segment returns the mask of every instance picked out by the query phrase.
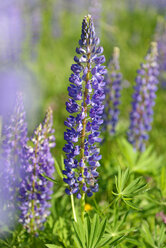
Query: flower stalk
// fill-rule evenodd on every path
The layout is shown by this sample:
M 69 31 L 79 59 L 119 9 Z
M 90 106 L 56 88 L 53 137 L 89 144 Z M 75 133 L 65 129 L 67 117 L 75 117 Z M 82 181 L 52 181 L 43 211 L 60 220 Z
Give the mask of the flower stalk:
M 45 222 L 47 217 L 50 213 L 49 209 L 50 205 L 49 201 L 51 197 L 53 183 L 49 181 L 44 177 L 42 175 L 44 174 L 51 178 L 54 171 L 54 160 L 51 154 L 50 149 L 55 146 L 55 138 L 53 134 L 55 132 L 52 128 L 53 120 L 51 107 L 47 111 L 44 121 L 34 130 L 33 134 L 28 143 L 24 148 L 24 163 L 21 169 L 21 173 L 20 194 L 20 206 L 21 214 L 19 220 L 19 222 L 23 224 L 24 228 L 33 236 L 37 234 L 39 229 L 43 227 L 43 223 Z
M 118 47 L 114 47 L 112 59 L 110 61 L 108 65 L 108 71 L 106 75 L 106 80 L 105 95 L 106 95 L 104 112 L 103 116 L 104 120 L 103 130 L 109 135 L 114 135 L 115 133 L 119 115 L 119 107 L 120 101 L 119 99 L 121 95 L 122 74 L 120 72 L 119 59 L 120 51 Z
M 71 195 L 71 202 L 73 215 L 74 221 L 77 222 L 77 219 L 75 210 L 74 199 L 73 195 Z
M 89 15 L 83 18 L 81 38 L 79 42 L 80 47 L 76 49 L 77 54 L 81 56 L 79 59 L 76 55 L 74 58 L 75 63 L 71 67 L 72 73 L 69 79 L 70 83 L 68 90 L 70 99 L 66 103 L 66 109 L 71 114 L 65 122 L 67 129 L 63 136 L 67 142 L 63 149 L 66 154 L 66 158 L 64 159 L 65 169 L 63 173 L 65 176 L 63 180 L 68 186 L 65 191 L 68 195 L 76 194 L 77 198 L 81 200 L 81 212 L 82 220 L 84 220 L 85 196 L 86 195 L 90 197 L 93 193 L 98 191 L 97 179 L 98 175 L 97 168 L 100 166 L 99 161 L 101 159 L 101 155 L 99 155 L 99 150 L 95 143 L 101 141 L 99 128 L 103 121 L 102 118 L 103 109 L 104 109 L 103 101 L 105 97 L 103 88 L 105 84 L 103 75 L 106 73 L 106 68 L 100 64 L 105 62 L 104 56 L 99 54 L 103 53 L 103 48 L 98 46 L 100 41 L 98 37 L 96 37 L 92 17 Z
M 157 43 L 152 42 L 150 51 L 147 55 L 145 59 L 145 63 L 141 64 L 141 68 L 137 72 L 138 74 L 136 78 L 136 84 L 134 88 L 133 100 L 132 105 L 132 110 L 130 114 L 130 125 L 128 133 L 128 140 L 133 146 L 137 150 L 143 152 L 145 149 L 145 144 L 149 137 L 148 133 L 151 129 L 151 124 L 153 120 L 153 106 L 155 105 L 155 101 L 158 81 L 159 70 L 159 66 L 157 61 L 158 51 L 157 47 Z

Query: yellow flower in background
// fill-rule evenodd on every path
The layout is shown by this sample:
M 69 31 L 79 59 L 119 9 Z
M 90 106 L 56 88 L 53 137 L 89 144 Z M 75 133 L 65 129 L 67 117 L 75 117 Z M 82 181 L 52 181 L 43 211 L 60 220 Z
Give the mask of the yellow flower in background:
M 90 204 L 86 203 L 84 208 L 86 212 L 91 211 L 93 208 Z

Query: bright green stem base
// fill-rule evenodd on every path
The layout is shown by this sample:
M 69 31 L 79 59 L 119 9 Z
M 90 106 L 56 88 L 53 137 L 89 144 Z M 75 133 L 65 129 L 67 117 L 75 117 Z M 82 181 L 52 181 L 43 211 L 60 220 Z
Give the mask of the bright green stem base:
M 75 210 L 74 201 L 73 193 L 71 196 L 71 202 L 73 215 L 74 221 L 77 222 L 76 214 Z
M 85 207 L 85 193 L 82 194 L 81 203 L 81 217 L 83 223 L 84 221 Z

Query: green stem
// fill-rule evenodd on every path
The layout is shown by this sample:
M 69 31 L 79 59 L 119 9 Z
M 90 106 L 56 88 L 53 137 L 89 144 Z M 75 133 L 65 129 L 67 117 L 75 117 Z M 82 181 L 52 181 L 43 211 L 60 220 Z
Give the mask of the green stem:
M 105 208 L 104 209 L 103 211 L 102 209 L 102 213 L 103 213 L 109 208 L 110 208 L 115 201 L 116 200 L 118 199 L 114 198 L 110 204 Z
M 33 198 L 31 204 L 31 211 L 33 218 L 32 216 L 30 224 L 31 230 L 31 234 L 34 235 L 35 233 L 35 202 Z M 37 156 L 39 141 L 39 131 L 40 131 L 38 128 L 37 133 L 37 140 L 34 150 L 35 148 L 35 158 L 36 160 L 34 164 L 33 173 L 34 177 L 36 174 L 36 166 Z M 32 196 L 35 192 L 35 180 L 33 180 L 32 185 Z
M 73 215 L 74 221 L 77 222 L 76 214 L 75 210 L 74 201 L 73 193 L 71 196 L 71 202 Z
M 81 216 L 82 222 L 84 222 L 84 218 L 85 206 L 85 194 L 83 191 L 81 201 Z
M 87 105 L 86 101 L 88 93 L 88 89 L 86 87 L 87 84 L 90 79 L 90 64 L 91 63 L 87 62 L 87 66 L 88 70 L 86 77 L 85 87 L 83 103 L 84 110 L 85 114 L 85 118 L 82 120 L 83 130 L 82 128 L 81 139 L 81 146 L 80 157 L 82 160 L 84 164 L 85 161 L 84 154 L 85 144 L 84 146 L 85 141 L 86 127 L 86 123 L 87 119 L 86 114 L 87 116 Z M 83 222 L 84 222 L 84 218 L 85 204 L 85 193 L 81 190 L 82 195 L 81 202 L 81 217 Z M 84 167 L 82 167 L 81 170 L 82 178 L 83 176 L 82 184 L 82 186 L 85 181 L 84 178 Z M 90 59 L 90 53 L 88 53 L 87 56 L 87 61 L 91 60 Z

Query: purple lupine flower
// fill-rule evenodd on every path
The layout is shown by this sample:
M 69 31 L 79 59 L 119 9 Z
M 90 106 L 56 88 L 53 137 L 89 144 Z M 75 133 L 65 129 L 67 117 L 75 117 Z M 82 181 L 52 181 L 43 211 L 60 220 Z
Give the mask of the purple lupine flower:
M 2 116 L 3 122 L 4 124 L 8 119 L 9 118 L 8 114 L 13 111 L 13 107 L 15 104 L 16 96 L 17 92 L 22 92 L 24 99 L 24 104 L 27 111 L 26 110 L 27 119 L 30 119 L 30 130 L 32 129 L 33 125 L 33 123 L 35 123 L 37 118 L 37 114 L 36 114 L 39 109 L 41 92 L 37 84 L 37 80 L 34 73 L 27 68 L 23 65 L 21 66 L 9 66 L 6 68 L 0 68 L 0 116 Z
M 27 33 L 29 35 L 26 35 L 28 41 L 28 45 L 29 51 L 32 55 L 32 58 L 35 57 L 36 53 L 36 49 L 35 51 L 36 45 L 37 45 L 41 35 L 42 31 L 42 13 L 43 5 L 41 1 L 39 0 L 29 0 L 24 2 L 24 6 L 22 6 L 22 11 L 24 15 L 24 19 L 26 27 Z
M 8 68 L 7 70 L 0 70 L 0 109 L 0 116 L 2 116 L 3 120 L 3 122 L 7 120 L 9 116 L 7 115 L 12 112 L 14 104 L 15 104 L 16 92 L 18 92 L 20 90 L 19 83 L 19 78 L 16 72 L 12 69 Z
M 144 151 L 145 147 L 145 142 L 148 138 L 148 133 L 151 129 L 151 125 L 153 118 L 153 107 L 155 104 L 156 93 L 158 81 L 157 77 L 159 74 L 159 67 L 157 61 L 157 43 L 153 42 L 151 44 L 151 49 L 145 59 L 145 63 L 141 64 L 141 68 L 137 72 L 138 74 L 136 78 L 136 84 L 134 88 L 135 90 L 133 95 L 132 110 L 130 114 L 130 125 L 128 133 L 128 140 L 133 146 L 136 150 Z
M 20 168 L 23 162 L 23 147 L 27 141 L 27 125 L 25 119 L 25 114 L 23 102 L 21 93 L 18 93 L 17 96 L 15 105 L 14 110 L 7 123 L 4 124 L 2 130 L 2 138 L 0 166 L 1 166 L 0 171 L 0 198 L 1 204 L 3 201 L 3 210 L 8 213 L 10 217 L 14 220 L 14 214 L 11 216 L 17 206 L 16 199 L 18 192 L 19 181 L 20 175 Z
M 23 48 L 23 42 L 25 39 L 24 21 L 19 1 L 13 0 L 6 0 L 4 1 L 0 1 L 0 64 L 15 62 L 19 59 L 20 59 L 20 55 Z
M 119 48 L 115 47 L 114 49 L 113 56 L 108 65 L 108 72 L 106 76 L 106 81 L 105 94 L 106 96 L 105 105 L 103 117 L 104 119 L 104 124 L 103 128 L 106 132 L 106 129 L 110 134 L 114 134 L 115 133 L 115 129 L 118 121 L 119 112 L 119 108 L 120 100 L 119 102 L 121 88 L 122 78 L 122 74 L 120 73 L 119 58 Z
M 65 167 L 63 174 L 65 175 L 64 182 L 68 184 L 68 188 L 66 188 L 66 194 L 76 194 L 79 200 L 84 193 L 92 197 L 93 193 L 98 191 L 98 185 L 97 180 L 98 174 L 97 169 L 100 165 L 99 160 L 101 159 L 101 155 L 99 155 L 99 149 L 97 148 L 96 143 L 101 142 L 99 127 L 103 123 L 102 116 L 104 107 L 103 102 L 105 96 L 103 87 L 105 86 L 104 75 L 106 72 L 105 66 L 100 65 L 106 61 L 102 54 L 103 48 L 99 46 L 100 41 L 98 37 L 96 37 L 93 22 L 91 16 L 89 15 L 83 18 L 81 39 L 79 41 L 79 48 L 76 48 L 76 52 L 81 56 L 79 57 L 75 56 L 73 61 L 77 62 L 71 66 L 72 73 L 69 79 L 70 83 L 68 90 L 70 98 L 66 104 L 66 109 L 71 114 L 64 123 L 67 127 L 64 137 L 67 142 L 63 149 L 66 154 L 66 158 L 64 159 Z
M 20 202 L 20 206 L 21 214 L 19 220 L 27 230 L 29 232 L 33 234 L 37 234 L 37 230 L 43 227 L 43 224 L 50 213 L 49 209 L 50 205 L 49 201 L 52 193 L 52 183 L 42 176 L 43 173 L 51 178 L 54 171 L 54 160 L 51 154 L 50 149 L 55 146 L 55 142 L 54 131 L 52 128 L 52 111 L 50 107 L 46 114 L 46 116 L 42 124 L 39 125 L 34 131 L 33 135 L 30 140 L 30 144 L 24 147 L 24 164 L 22 167 L 21 174 L 22 180 L 20 184 L 20 197 L 19 195 Z
M 157 219 L 158 218 L 161 218 L 164 224 L 166 224 L 166 214 L 162 211 L 156 214 Z

